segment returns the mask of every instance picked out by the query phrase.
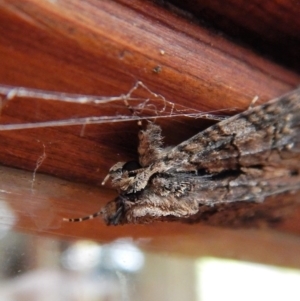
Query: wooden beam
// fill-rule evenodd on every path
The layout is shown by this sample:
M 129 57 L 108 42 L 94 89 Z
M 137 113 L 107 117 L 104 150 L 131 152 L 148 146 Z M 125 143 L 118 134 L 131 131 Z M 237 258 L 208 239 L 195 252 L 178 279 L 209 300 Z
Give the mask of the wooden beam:
M 152 92 L 161 94 L 177 108 L 208 112 L 224 109 L 233 114 L 246 109 L 257 94 L 260 102 L 266 101 L 298 86 L 300 76 L 257 55 L 252 51 L 233 44 L 224 38 L 159 7 L 152 3 L 138 0 L 100 1 L 93 0 L 43 1 L 36 0 L 12 1 L 0 2 L 0 83 L 5 84 L 58 91 L 105 96 L 119 96 L 128 92 L 138 81 L 142 81 Z M 85 237 L 104 241 L 126 236 L 150 239 L 149 248 L 168 251 L 172 249 L 188 255 L 212 254 L 237 258 L 243 255 L 250 260 L 297 266 L 297 259 L 288 252 L 291 247 L 299 255 L 299 237 L 287 235 L 283 236 L 274 230 L 246 232 L 209 228 L 202 225 L 184 225 L 177 223 L 142 226 L 106 227 L 98 220 L 77 224 L 62 224 L 61 218 L 92 213 L 117 194 L 113 190 L 99 187 L 109 168 L 116 162 L 136 158 L 137 129 L 136 122 L 114 124 L 86 125 L 83 133 L 82 126 L 8 131 L 1 131 L 0 163 L 4 165 L 30 171 L 23 182 L 23 175 L 11 170 L 3 170 L 1 175 L 2 197 L 13 208 L 18 220 L 14 227 L 30 232 L 68 237 Z M 14 123 L 35 122 L 92 116 L 108 116 L 129 115 L 122 101 L 99 105 L 91 104 L 74 104 L 61 102 L 15 98 L 4 103 L 1 113 L 1 123 Z M 176 118 L 156 120 L 162 127 L 167 144 L 177 144 L 203 129 L 208 124 L 200 119 Z M 299 210 L 295 209 L 292 216 L 278 230 L 299 234 Z M 285 243 L 284 259 L 267 255 L 281 244 Z M 39 172 L 75 182 L 70 183 L 38 174 L 32 189 L 32 176 L 35 169 Z M 153 96 L 147 91 L 140 90 L 134 95 L 142 99 L 136 105 Z M 218 254 L 215 247 L 223 235 L 228 244 Z M 262 242 L 266 249 L 258 255 L 251 249 Z M 154 99 L 154 104 L 158 109 L 161 102 Z M 243 236 L 248 238 L 243 240 L 244 247 L 239 246 Z M 174 244 L 165 245 L 174 238 Z M 236 252 L 230 253 L 233 248 Z

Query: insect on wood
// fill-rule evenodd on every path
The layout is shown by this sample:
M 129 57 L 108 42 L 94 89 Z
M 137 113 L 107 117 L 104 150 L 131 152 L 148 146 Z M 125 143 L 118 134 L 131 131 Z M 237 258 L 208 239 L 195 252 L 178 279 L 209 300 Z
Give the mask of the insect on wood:
M 148 122 L 146 129 L 139 132 L 138 161 L 119 162 L 112 166 L 103 184 L 110 178 L 112 186 L 118 191 L 118 196 L 101 210 L 93 215 L 82 218 L 63 220 L 73 222 L 86 220 L 101 215 L 108 226 L 130 223 L 147 223 L 158 220 L 163 221 L 175 220 L 186 221 L 192 221 L 196 215 L 200 221 L 205 211 L 223 204 L 243 203 L 261 203 L 268 196 L 300 189 L 300 88 L 262 105 L 254 107 L 214 125 L 174 147 L 164 148 L 161 133 L 161 128 L 156 124 Z

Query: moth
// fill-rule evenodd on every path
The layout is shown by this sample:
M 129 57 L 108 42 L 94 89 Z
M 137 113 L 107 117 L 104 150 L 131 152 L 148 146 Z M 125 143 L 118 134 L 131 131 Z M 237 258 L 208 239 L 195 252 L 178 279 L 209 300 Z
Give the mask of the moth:
M 85 218 L 63 219 L 67 221 L 76 222 L 97 217 L 101 215 L 107 225 L 117 225 L 131 223 L 147 223 L 155 221 L 171 221 L 175 220 L 186 221 L 192 220 L 196 217 L 201 219 L 206 211 L 224 204 L 235 204 L 240 202 L 255 203 L 263 202 L 266 197 L 300 189 L 300 88 L 281 97 L 247 110 L 212 126 L 174 147 L 164 148 L 160 127 L 154 123 L 148 122 L 146 130 L 139 130 L 138 161 L 119 162 L 112 166 L 103 184 L 110 178 L 112 187 L 118 192 L 118 196 L 98 212 Z

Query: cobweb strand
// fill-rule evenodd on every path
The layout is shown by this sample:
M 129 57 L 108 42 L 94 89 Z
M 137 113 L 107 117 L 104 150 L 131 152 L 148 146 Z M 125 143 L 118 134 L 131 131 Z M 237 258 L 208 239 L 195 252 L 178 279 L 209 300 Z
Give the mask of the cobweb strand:
M 89 95 L 65 93 L 27 88 L 4 85 L 0 85 L 0 95 L 3 95 L 2 105 L 15 98 L 34 98 L 42 100 L 47 100 L 67 102 L 85 104 L 89 103 L 100 104 L 105 104 L 117 101 L 124 101 L 124 105 L 135 114 L 129 115 L 103 116 L 77 118 L 39 122 L 35 122 L 15 124 L 0 124 L 0 130 L 3 131 L 28 129 L 50 127 L 56 127 L 82 125 L 95 124 L 126 122 L 140 120 L 149 120 L 167 118 L 186 117 L 195 119 L 200 118 L 220 121 L 225 119 L 226 117 L 214 114 L 220 114 L 221 110 L 204 113 L 181 105 L 179 110 L 174 103 L 169 101 L 162 95 L 152 92 L 145 84 L 139 81 L 126 93 L 119 96 L 105 97 L 101 97 L 93 95 Z M 150 98 L 144 99 L 132 97 L 132 94 L 139 88 L 144 89 L 152 97 L 162 102 L 162 108 L 158 109 L 156 104 L 150 103 Z M 141 116 L 142 112 L 146 110 L 153 112 L 153 116 Z M 129 101 L 139 101 L 138 105 L 133 107 L 129 103 Z

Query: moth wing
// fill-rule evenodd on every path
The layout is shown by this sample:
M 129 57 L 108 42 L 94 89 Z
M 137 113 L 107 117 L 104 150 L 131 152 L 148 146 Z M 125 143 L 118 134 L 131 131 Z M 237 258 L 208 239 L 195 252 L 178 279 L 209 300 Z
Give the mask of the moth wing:
M 219 172 L 223 170 L 229 170 L 236 169 L 242 166 L 264 165 L 268 164 L 282 166 L 293 165 L 296 161 L 300 159 L 300 88 L 290 93 L 227 119 L 201 132 L 170 150 L 165 156 L 164 160 L 174 162 L 174 167 L 179 168 L 183 163 L 183 167 L 193 166 L 199 170 L 203 169 L 209 172 Z
M 193 219 L 196 215 L 201 219 L 206 219 L 203 213 L 218 210 L 219 206 L 240 203 L 252 203 L 263 202 L 266 197 L 275 194 L 296 190 L 300 188 L 300 174 L 290 174 L 289 170 L 282 168 L 265 167 L 263 168 L 243 168 L 230 174 L 210 175 L 200 176 L 187 173 L 179 173 L 172 176 L 158 175 L 150 182 L 145 190 L 139 194 L 134 202 L 125 199 L 123 223 L 148 223 L 157 220 L 186 220 Z

